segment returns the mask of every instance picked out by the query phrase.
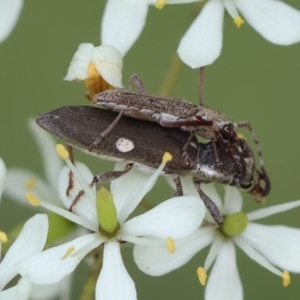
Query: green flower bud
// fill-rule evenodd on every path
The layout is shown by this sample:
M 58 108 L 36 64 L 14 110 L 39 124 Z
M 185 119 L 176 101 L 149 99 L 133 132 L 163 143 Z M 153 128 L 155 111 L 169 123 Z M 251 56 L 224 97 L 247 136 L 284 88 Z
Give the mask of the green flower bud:
M 101 187 L 101 188 L 97 193 L 96 198 L 96 202 L 97 214 L 100 226 L 102 230 L 108 233 L 113 233 L 116 229 L 118 226 L 117 214 L 115 205 L 113 199 L 112 195 L 108 190 L 103 187 Z
M 222 225 L 222 230 L 225 235 L 230 236 L 235 236 L 240 234 L 245 231 L 249 222 L 248 218 L 246 214 L 242 212 L 237 212 L 230 215 L 226 216 L 224 221 Z

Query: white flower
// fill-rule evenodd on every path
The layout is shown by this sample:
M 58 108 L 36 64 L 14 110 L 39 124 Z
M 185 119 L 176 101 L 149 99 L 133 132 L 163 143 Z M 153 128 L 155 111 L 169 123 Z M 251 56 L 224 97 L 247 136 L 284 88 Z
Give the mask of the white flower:
M 0 43 L 6 39 L 9 36 L 17 22 L 21 11 L 23 6 L 23 0 L 1 0 L 0 3 Z
M 48 229 L 48 222 L 46 214 L 37 214 L 26 222 L 21 232 L 6 254 L 0 265 L 0 300 L 4 300 L 8 299 L 17 300 L 28 299 L 31 291 L 31 284 L 29 279 L 26 275 L 20 280 L 16 286 L 3 291 L 4 288 L 18 273 L 15 265 L 24 259 L 33 255 L 41 251 L 45 245 Z M 0 232 L 0 244 L 6 240 L 6 235 L 2 232 Z
M 220 208 L 221 214 L 229 218 L 226 226 L 226 218 L 222 229 L 214 226 L 209 226 L 210 221 L 190 236 L 177 242 L 177 252 L 172 256 L 159 249 L 151 249 L 147 246 L 135 245 L 134 250 L 134 258 L 139 268 L 144 272 L 153 276 L 160 276 L 180 267 L 191 259 L 197 253 L 210 244 L 212 244 L 203 268 L 197 270 L 200 282 L 205 285 L 206 273 L 215 259 L 215 264 L 209 276 L 204 298 L 208 300 L 229 299 L 243 299 L 243 290 L 236 263 L 235 245 L 242 249 L 248 256 L 259 264 L 278 276 L 282 276 L 284 286 L 288 285 L 290 281 L 288 272 L 279 270 L 275 265 L 281 269 L 297 273 L 300 273 L 300 229 L 280 225 L 272 226 L 263 225 L 252 222 L 262 218 L 300 206 L 300 200 L 273 206 L 255 211 L 246 215 L 240 212 L 242 207 L 242 199 L 239 191 L 233 187 L 226 186 L 224 203 Z M 205 186 L 205 193 L 217 203 L 222 203 L 212 186 Z M 184 189 L 193 187 L 189 182 L 183 181 Z M 226 235 L 223 231 L 230 232 L 231 236 Z M 239 229 L 233 233 L 232 228 Z
M 183 61 L 192 68 L 196 68 L 211 64 L 220 56 L 222 45 L 222 33 L 223 27 L 224 10 L 225 8 L 239 28 L 243 22 L 237 11 L 240 11 L 248 23 L 266 39 L 272 43 L 282 45 L 288 45 L 296 43 L 300 41 L 300 12 L 286 4 L 276 0 L 209 0 L 205 5 L 200 13 L 181 40 L 178 50 L 178 54 Z
M 57 155 L 55 149 L 55 145 L 54 141 L 48 133 L 42 129 L 36 124 L 35 120 L 31 119 L 29 122 L 29 127 L 41 152 L 45 173 L 46 181 L 41 178 L 32 172 L 21 168 L 9 168 L 7 171 L 7 178 L 4 191 L 6 195 L 22 204 L 28 204 L 24 195 L 29 192 L 35 194 L 36 196 L 56 205 L 61 205 L 61 204 L 57 190 L 58 178 L 60 172 L 63 166 L 61 159 Z
M 103 266 L 96 285 L 96 299 L 136 299 L 136 293 L 134 283 L 125 269 L 120 252 L 120 241 L 166 248 L 166 241 L 168 237 L 168 246 L 172 248 L 174 239 L 182 238 L 194 232 L 200 225 L 204 216 L 204 207 L 197 197 L 178 197 L 166 201 L 144 214 L 125 221 L 145 195 L 152 187 L 160 174 L 166 162 L 162 163 L 152 176 L 140 173 L 134 168 L 127 174 L 112 182 L 111 191 L 115 207 L 115 215 L 110 211 L 102 217 L 98 215 L 103 211 L 95 209 L 95 202 L 106 200 L 111 197 L 109 192 L 102 189 L 96 194 L 95 188 L 90 188 L 87 183 L 93 178 L 92 173 L 82 164 L 77 163 L 75 168 L 67 158 L 67 163 L 75 177 L 70 179 L 73 183 L 73 189 L 69 189 L 70 176 L 68 167 L 62 172 L 60 179 L 60 191 L 64 202 L 68 208 L 79 191 L 83 189 L 85 193 L 77 203 L 74 210 L 78 215 L 69 212 L 40 201 L 41 205 L 54 211 L 92 231 L 91 234 L 84 235 L 72 241 L 45 251 L 20 263 L 18 269 L 23 276 L 29 275 L 34 284 L 52 284 L 57 282 L 73 271 L 85 255 L 95 248 L 104 243 Z M 106 222 L 111 222 L 115 220 L 117 225 L 113 227 L 109 234 L 103 229 L 104 217 Z M 124 163 L 118 163 L 117 167 L 124 170 Z M 66 191 L 70 194 L 68 197 Z
M 2 159 L 0 157 L 0 201 L 1 203 L 1 199 L 5 184 L 6 176 L 6 168 L 4 163 Z
M 107 44 L 96 47 L 92 44 L 88 43 L 82 43 L 74 55 L 66 76 L 64 79 L 69 81 L 78 80 L 83 81 L 89 90 L 89 99 L 92 99 L 94 94 L 98 93 L 111 87 L 122 87 L 122 77 L 123 59 L 121 54 L 118 49 Z
M 183 61 L 192 68 L 196 68 L 211 64 L 220 56 L 222 45 L 222 37 L 224 10 L 226 9 L 238 27 L 244 22 L 237 12 L 240 11 L 248 23 L 266 39 L 274 44 L 285 45 L 289 45 L 300 41 L 300 12 L 286 4 L 276 0 L 209 0 L 204 6 L 201 12 L 187 31 L 181 40 L 178 50 L 178 54 Z M 129 0 L 108 0 L 102 20 L 102 43 L 111 45 L 119 49 L 124 56 L 137 39 L 145 25 L 149 4 L 156 4 L 157 7 L 161 8 L 166 4 L 180 4 L 201 1 L 199 0 Z

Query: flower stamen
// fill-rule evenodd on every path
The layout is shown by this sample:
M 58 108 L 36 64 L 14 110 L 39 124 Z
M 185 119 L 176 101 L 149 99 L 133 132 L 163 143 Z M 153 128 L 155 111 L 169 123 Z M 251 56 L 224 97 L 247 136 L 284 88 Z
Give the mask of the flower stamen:
M 207 277 L 207 274 L 204 268 L 202 267 L 198 267 L 197 269 L 197 273 L 199 281 L 202 286 L 205 286 Z
M 31 177 L 26 181 L 25 186 L 26 189 L 31 189 L 31 190 L 35 188 L 37 180 L 35 179 L 37 178 Z
M 175 252 L 176 248 L 174 239 L 172 237 L 168 237 L 166 241 L 167 247 L 168 252 L 171 254 L 173 254 Z
M 26 196 L 26 198 L 31 205 L 34 206 L 39 206 L 40 204 L 40 202 L 38 198 L 31 194 L 28 193 L 24 196 Z
M 245 136 L 239 133 L 237 133 L 238 140 L 239 139 L 247 140 L 245 139 L 247 138 L 243 137 Z
M 162 163 L 165 164 L 171 160 L 172 160 L 172 156 L 169 152 L 165 152 L 162 160 Z
M 288 271 L 286 270 L 284 270 L 282 274 L 283 284 L 284 287 L 286 287 L 291 283 L 291 279 Z
M 243 19 L 239 16 L 238 16 L 234 18 L 234 23 L 236 24 L 237 28 L 239 28 L 245 23 Z
M 158 9 L 163 9 L 166 4 L 167 0 L 157 0 L 154 6 Z
M 6 233 L 2 231 L 0 231 L 0 243 L 6 243 L 8 239 Z
M 56 150 L 59 156 L 64 160 L 68 159 L 69 157 L 69 153 L 66 149 L 62 144 L 57 144 L 56 146 Z
M 75 249 L 75 247 L 71 246 L 73 247 L 69 247 L 66 251 L 66 252 L 61 259 L 62 260 L 66 259 L 67 257 L 71 255 L 72 251 L 73 253 Z

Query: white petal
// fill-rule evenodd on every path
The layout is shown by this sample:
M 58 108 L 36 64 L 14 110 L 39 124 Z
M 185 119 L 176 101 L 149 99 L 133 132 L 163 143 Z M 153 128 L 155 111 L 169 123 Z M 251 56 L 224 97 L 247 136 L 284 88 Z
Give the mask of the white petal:
M 236 5 L 239 10 L 252 27 L 260 33 L 264 38 L 273 43 L 281 45 L 289 45 L 300 41 L 300 11 L 299 11 L 280 1 L 270 0 L 235 0 Z
M 229 186 L 225 186 L 225 192 L 224 203 L 223 212 L 222 210 L 223 215 L 228 215 L 237 212 L 241 211 L 242 207 L 243 200 L 240 191 L 235 187 Z
M 101 272 L 96 285 L 96 300 L 104 299 L 107 300 L 115 300 L 119 299 L 126 300 L 132 300 L 137 299 L 135 286 L 133 281 L 129 275 L 123 263 L 122 258 L 120 252 L 120 244 L 116 241 L 107 241 L 104 246 L 104 251 L 103 264 Z
M 200 225 L 204 217 L 205 209 L 204 205 L 198 198 L 191 196 L 184 196 L 180 197 L 176 197 L 165 201 L 149 211 L 126 222 L 122 226 L 122 233 L 129 234 L 136 236 L 151 236 L 164 239 L 171 237 L 174 239 L 180 239 L 187 236 L 196 230 Z
M 126 210 L 134 195 L 136 195 L 142 186 L 148 181 L 150 176 L 137 170 L 134 166 L 131 171 L 127 174 L 111 182 L 110 189 L 113 196 L 117 211 L 119 222 L 123 222 L 129 215 L 120 216 L 121 212 Z M 121 161 L 116 163 L 114 170 L 117 171 L 124 170 L 125 166 L 124 162 Z
M 134 259 L 139 269 L 145 273 L 154 276 L 160 276 L 178 268 L 187 263 L 193 256 L 212 242 L 214 237 L 214 231 L 210 228 L 201 228 L 186 238 L 175 241 L 176 250 L 172 255 L 168 252 L 166 247 L 151 247 L 147 246 L 135 245 L 133 251 Z
M 48 300 L 52 299 L 56 297 L 59 297 L 59 299 L 71 299 L 70 296 L 66 297 L 66 296 L 70 294 L 71 288 L 71 283 L 72 276 L 67 276 L 67 277 L 63 279 L 59 282 L 55 284 L 47 285 L 38 285 L 32 284 L 32 290 L 30 296 L 30 300 Z
M 20 262 L 16 267 L 21 275 L 30 275 L 31 281 L 33 283 L 41 285 L 45 284 L 53 284 L 58 282 L 70 274 L 75 269 L 82 259 L 90 250 L 87 246 L 97 240 L 99 241 L 98 246 L 102 241 L 97 234 L 90 234 L 78 238 L 72 241 L 56 247 L 51 248 L 26 259 Z M 86 247 L 87 251 L 85 253 L 81 252 L 79 256 L 75 253 Z M 69 255 L 66 254 L 73 250 Z M 74 255 L 71 255 L 73 251 Z
M 221 199 L 216 190 L 213 184 L 201 184 L 201 188 L 204 193 L 216 204 L 222 214 L 222 203 Z M 197 190 L 196 189 L 191 176 L 186 176 L 181 178 L 181 181 L 183 190 L 183 194 L 189 196 L 195 196 L 201 199 Z M 210 222 L 214 223 L 214 221 L 212 217 L 208 211 L 206 209 L 205 219 L 209 221 Z
M 220 250 L 211 272 L 208 276 L 208 280 L 207 285 L 205 291 L 205 300 L 243 300 L 243 290 L 237 267 L 235 249 L 233 243 L 229 242 L 225 242 Z
M 1 197 L 4 189 L 6 177 L 6 168 L 4 163 L 2 159 L 0 157 L 0 200 L 1 202 Z
M 50 134 L 41 128 L 37 125 L 35 119 L 30 119 L 28 122 L 29 126 L 41 153 L 43 162 L 43 166 L 45 169 L 45 173 L 47 180 L 53 189 L 57 190 L 58 176 L 60 171 L 63 166 L 62 159 L 58 155 L 55 148 L 56 144 L 54 140 Z
M 28 276 L 27 276 L 25 277 L 24 277 L 19 280 L 17 285 L 4 291 L 0 292 L 0 300 L 25 300 L 29 299 L 30 294 L 31 290 L 31 285 L 32 287 L 30 280 Z
M 99 72 L 106 82 L 115 87 L 122 88 L 122 78 L 123 58 L 121 53 L 115 48 L 111 46 L 105 45 L 94 48 L 91 54 L 91 59 L 96 67 L 97 71 Z
M 251 245 L 264 256 L 265 256 L 267 260 L 285 270 L 293 272 L 300 273 L 300 229 L 292 228 L 285 226 L 269 226 L 258 224 L 251 223 L 247 228 L 247 230 L 243 233 L 243 237 L 246 238 Z
M 10 168 L 7 172 L 7 178 L 5 188 L 5 194 L 14 200 L 15 200 L 24 205 L 29 205 L 29 204 L 25 196 L 27 192 L 33 194 L 40 199 L 42 199 L 47 202 L 57 205 L 62 206 L 62 204 L 58 196 L 58 193 L 54 190 L 41 178 L 37 175 L 31 172 L 24 169 Z M 33 189 L 29 188 L 26 188 L 27 182 L 31 179 L 35 181 Z
M 0 43 L 8 37 L 16 24 L 23 6 L 23 0 L 1 0 L 0 3 Z
M 295 200 L 297 201 L 293 201 L 277 205 L 275 205 L 265 208 L 257 210 L 253 212 L 247 214 L 249 220 L 252 221 L 260 219 L 279 213 L 284 212 L 286 211 L 297 207 L 300 206 L 300 200 Z
M 47 215 L 43 214 L 37 214 L 27 221 L 19 235 L 6 254 L 0 265 L 0 290 L 15 276 L 17 275 L 16 264 L 25 258 L 40 252 L 43 248 L 45 244 L 47 236 L 48 228 L 48 220 Z
M 88 66 L 91 61 L 91 54 L 94 48 L 95 48 L 93 44 L 87 43 L 83 43 L 79 45 L 78 49 L 75 53 L 69 66 L 67 74 L 64 80 L 70 80 L 68 81 L 77 80 L 83 80 L 87 79 L 88 71 Z
M 68 190 L 70 177 L 69 174 L 70 170 L 66 165 L 61 171 L 59 178 L 59 184 L 58 189 L 60 197 L 64 204 L 67 209 L 69 209 L 73 201 L 78 194 L 82 189 L 81 185 L 77 181 L 74 176 L 71 177 L 73 182 L 72 189 Z M 76 214 L 81 216 L 85 219 L 93 222 L 98 224 L 98 220 L 96 212 L 95 204 L 95 200 L 96 196 L 95 187 L 93 187 L 94 193 L 95 193 L 93 199 L 90 199 L 87 194 L 82 195 L 76 205 L 74 206 L 73 211 Z M 92 182 L 93 175 L 87 166 L 79 162 L 75 163 L 77 169 L 88 183 Z M 67 191 L 69 192 L 67 196 Z
M 109 0 L 106 5 L 104 13 L 102 18 L 101 31 L 101 43 L 107 45 L 113 46 L 119 50 L 122 53 L 123 57 L 135 42 L 139 36 L 145 24 L 148 10 L 148 4 L 146 0 Z
M 222 44 L 222 33 L 224 13 L 223 4 L 218 0 L 210 0 L 203 8 L 199 16 L 195 20 L 190 27 L 181 40 L 178 50 L 178 53 L 182 61 L 192 68 L 197 68 L 211 64 L 218 58 L 221 52 Z
M 161 173 L 163 165 L 159 165 L 161 166 L 150 176 L 146 174 L 139 171 L 134 167 L 132 169 L 129 173 L 116 180 L 111 183 L 111 191 L 113 195 L 117 211 L 119 223 L 123 223 L 132 212 L 137 206 L 143 198 L 151 189 L 155 184 L 158 177 Z M 124 162 L 118 162 L 115 166 L 115 170 L 124 170 L 125 164 Z
M 253 260 L 271 272 L 279 276 L 281 276 L 281 271 L 279 270 L 273 265 L 261 254 L 256 250 L 254 248 L 249 242 L 247 238 L 242 234 L 233 238 L 235 243 Z

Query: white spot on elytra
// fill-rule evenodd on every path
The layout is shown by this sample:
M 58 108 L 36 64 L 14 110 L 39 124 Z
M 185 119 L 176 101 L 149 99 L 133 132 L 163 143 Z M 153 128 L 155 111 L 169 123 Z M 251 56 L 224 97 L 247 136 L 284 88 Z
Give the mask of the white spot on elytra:
M 123 152 L 128 152 L 135 148 L 133 141 L 132 143 L 132 141 L 125 138 L 119 138 L 117 142 L 116 141 L 116 146 L 119 151 L 125 153 Z

